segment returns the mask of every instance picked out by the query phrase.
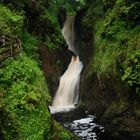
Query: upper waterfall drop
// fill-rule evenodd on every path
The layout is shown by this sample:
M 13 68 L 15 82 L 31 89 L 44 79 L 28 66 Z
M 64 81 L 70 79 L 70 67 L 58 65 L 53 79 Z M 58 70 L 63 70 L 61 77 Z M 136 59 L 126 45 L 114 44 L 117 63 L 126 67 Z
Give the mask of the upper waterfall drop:
M 79 53 L 76 47 L 77 47 L 75 41 L 76 41 L 75 26 L 75 16 L 68 16 L 65 22 L 62 30 L 62 34 L 64 38 L 65 39 L 68 46 L 68 49 L 75 53 L 75 55 L 79 55 Z
M 59 86 L 55 96 L 53 100 L 52 106 L 50 108 L 52 114 L 59 112 L 69 111 L 70 110 L 75 108 L 75 104 L 77 104 L 79 95 L 79 94 L 80 74 L 82 70 L 83 66 L 82 62 L 79 59 L 78 45 L 76 44 L 80 43 L 78 41 L 78 37 L 75 35 L 77 35 L 75 31 L 76 30 L 75 25 L 76 25 L 75 22 L 76 21 L 75 16 L 68 16 L 65 22 L 62 30 L 62 34 L 68 46 L 68 49 L 72 51 L 76 55 L 72 56 L 71 61 L 67 69 L 63 75 L 61 76 Z

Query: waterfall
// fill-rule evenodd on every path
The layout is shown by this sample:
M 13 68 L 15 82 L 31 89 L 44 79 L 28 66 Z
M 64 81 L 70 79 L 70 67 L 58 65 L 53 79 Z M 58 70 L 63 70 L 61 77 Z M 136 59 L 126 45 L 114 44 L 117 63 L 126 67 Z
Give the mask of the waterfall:
M 52 106 L 50 107 L 51 113 L 55 113 L 59 112 L 68 111 L 75 108 L 75 105 L 78 101 L 79 92 L 80 74 L 82 70 L 83 66 L 82 62 L 79 59 L 79 55 L 78 57 L 79 52 L 76 50 L 78 50 L 76 44 L 75 23 L 75 16 L 68 16 L 66 20 L 63 27 L 62 31 L 62 35 L 63 35 L 65 40 L 68 45 L 68 49 L 74 52 L 75 54 L 75 56 L 72 56 L 71 61 L 67 69 L 63 75 L 61 76 L 59 86 L 55 96 L 53 100 Z
M 75 54 L 79 54 L 78 53 L 76 49 L 77 46 L 74 45 L 76 44 L 75 41 L 76 36 L 75 33 L 75 26 L 74 28 L 75 22 L 75 16 L 71 16 L 67 17 L 67 21 L 66 19 L 64 26 L 62 30 L 62 34 L 64 38 L 65 39 L 68 46 L 68 49 L 75 53 Z

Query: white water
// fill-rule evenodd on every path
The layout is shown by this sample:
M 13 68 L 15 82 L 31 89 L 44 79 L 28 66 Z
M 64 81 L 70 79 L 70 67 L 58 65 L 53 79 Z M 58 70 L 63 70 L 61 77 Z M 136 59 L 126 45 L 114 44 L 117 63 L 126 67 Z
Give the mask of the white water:
M 82 140 L 96 140 L 100 139 L 98 137 L 99 134 L 104 132 L 104 130 L 105 132 L 104 127 L 101 126 L 96 124 L 94 118 L 95 120 L 95 116 L 89 115 L 88 116 L 79 120 L 75 120 L 71 122 L 65 122 L 64 126 L 67 128 L 68 128 L 72 131 L 78 136 L 81 137 Z
M 76 57 L 73 56 L 69 65 L 65 73 L 61 76 L 60 81 L 60 83 L 57 91 L 53 101 L 52 107 L 50 108 L 52 113 L 60 112 L 64 111 L 68 111 L 76 107 L 74 105 L 77 103 L 79 94 L 79 90 L 80 74 L 83 67 L 83 65 L 80 61 L 78 56 Z
M 75 108 L 75 104 L 78 102 L 79 90 L 80 74 L 82 70 L 83 66 L 82 62 L 79 60 L 79 56 L 72 56 L 71 61 L 67 69 L 63 75 L 61 76 L 59 86 L 55 96 L 53 100 L 53 103 L 51 107 L 50 108 L 52 114 L 59 112 L 69 111 Z M 62 33 L 69 47 L 68 49 L 69 49 L 75 53 L 77 55 L 76 46 L 74 46 L 75 42 L 75 36 L 74 27 L 75 17 L 73 16 L 69 17 L 68 17 L 66 21 L 62 30 Z
M 62 35 L 64 36 L 64 40 L 65 39 L 68 46 L 68 49 L 75 53 L 76 55 L 77 53 L 76 47 L 78 47 L 74 45 L 76 44 L 75 41 L 75 37 L 76 39 L 74 28 L 75 16 L 70 16 L 68 17 L 67 18 L 65 22 L 64 26 L 62 30 Z

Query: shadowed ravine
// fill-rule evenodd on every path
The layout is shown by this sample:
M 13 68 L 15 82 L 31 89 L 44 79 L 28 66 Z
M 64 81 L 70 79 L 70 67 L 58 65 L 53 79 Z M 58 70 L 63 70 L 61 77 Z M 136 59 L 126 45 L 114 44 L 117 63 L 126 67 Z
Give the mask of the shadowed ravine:
M 24 0 L 20 1 L 10 0 L 1 0 L 0 5 L 0 140 L 93 140 L 140 140 L 140 0 Z
M 75 16 L 73 16 L 67 17 L 62 30 L 62 34 L 67 43 L 68 47 L 68 49 L 72 51 L 74 54 L 71 59 L 71 61 L 67 69 L 61 77 L 58 89 L 53 100 L 52 106 L 50 106 L 51 113 L 52 113 L 55 118 L 58 122 L 62 123 L 63 126 L 67 128 L 71 131 L 73 132 L 79 137 L 85 140 L 90 140 L 105 139 L 109 135 L 104 134 L 106 133 L 103 127 L 95 123 L 95 116 L 91 115 L 89 115 L 87 111 L 85 109 L 77 108 L 76 105 L 78 104 L 79 98 L 79 92 L 80 76 L 83 66 L 82 62 L 80 61 L 79 54 L 78 50 L 79 50 L 77 42 L 76 44 L 77 37 L 75 31 Z

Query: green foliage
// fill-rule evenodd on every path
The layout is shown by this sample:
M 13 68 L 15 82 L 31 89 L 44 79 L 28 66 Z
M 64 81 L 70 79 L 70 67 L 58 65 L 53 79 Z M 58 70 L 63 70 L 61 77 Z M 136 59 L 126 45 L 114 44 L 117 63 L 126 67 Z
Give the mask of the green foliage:
M 111 1 L 113 0 L 108 1 L 104 0 L 102 4 L 106 4 L 107 8 L 104 15 L 103 13 L 101 14 L 105 16 L 101 19 L 96 19 L 95 28 L 95 33 L 94 37 L 95 47 L 94 53 L 91 64 L 90 70 L 88 74 L 89 75 L 97 73 L 99 75 L 109 73 L 117 77 L 117 79 L 124 81 L 126 85 L 132 88 L 136 93 L 140 92 L 139 88 L 140 84 L 140 56 L 139 45 L 140 41 L 139 38 L 139 34 L 140 28 L 138 19 L 140 11 L 139 7 L 140 3 L 138 2 L 129 2 L 123 0 Z
M 59 125 L 55 126 L 50 114 L 48 107 L 49 103 L 51 99 L 49 95 L 48 88 L 43 74 L 36 60 L 38 60 L 38 52 L 37 44 L 39 39 L 42 39 L 39 41 L 46 41 L 48 48 L 56 48 L 61 46 L 64 41 L 61 32 L 60 28 L 57 21 L 57 13 L 51 11 L 45 8 L 48 6 L 48 2 L 43 0 L 37 1 L 27 0 L 18 2 L 14 0 L 9 1 L 3 0 L 4 6 L 0 3 L 0 33 L 5 34 L 9 36 L 14 36 L 20 38 L 22 42 L 23 50 L 22 55 L 17 57 L 16 59 L 10 59 L 5 63 L 4 67 L 0 69 L 0 134 L 4 140 L 34 140 L 55 139 L 61 139 L 66 138 L 73 139 L 74 136 L 72 135 L 60 126 Z M 34 29 L 30 33 L 25 30 L 30 31 L 30 17 L 34 17 L 35 19 L 34 23 L 40 27 L 39 29 Z M 25 14 L 27 21 L 23 23 L 24 18 L 23 14 Z M 33 36 L 33 34 L 38 35 L 38 37 Z M 60 138 L 62 132 L 63 137 Z M 28 24 L 23 26 L 24 23 Z M 25 28 L 28 26 L 28 29 Z M 24 30 L 21 29 L 24 28 Z
M 41 20 L 47 22 L 49 28 L 47 30 L 47 34 L 45 34 L 45 40 L 44 40 L 46 44 L 48 47 L 48 48 L 53 49 L 61 47 L 64 42 L 64 40 L 62 36 L 60 27 L 57 20 L 57 16 L 56 16 L 57 14 L 53 12 L 51 12 L 47 9 L 45 9 L 41 16 Z
M 55 6 L 57 10 L 53 9 L 53 11 L 50 3 L 50 5 L 46 4 L 49 3 L 43 0 L 37 1 L 35 1 L 27 0 L 19 2 L 17 2 L 14 0 L 13 0 L 9 2 L 4 1 L 11 9 L 15 9 L 25 14 L 26 18 L 26 22 L 25 23 L 27 24 L 28 28 L 33 28 L 32 27 L 32 24 L 36 24 L 34 26 L 33 32 L 29 29 L 30 31 L 31 34 L 34 34 L 39 37 L 37 38 L 45 42 L 49 48 L 57 48 L 61 47 L 64 42 L 64 40 L 61 34 L 61 30 L 57 20 L 58 8 L 56 4 Z M 9 24 L 5 24 L 6 20 L 3 18 L 4 23 L 1 25 L 0 24 L 0 28 L 2 26 L 2 30 L 5 25 L 8 31 L 7 33 L 12 32 L 13 34 L 13 30 L 12 26 L 14 25 L 14 28 L 22 30 L 20 29 L 22 28 L 18 27 L 19 24 L 21 26 L 20 20 L 20 16 L 22 19 L 23 17 L 18 15 L 19 12 L 15 12 L 8 10 L 12 13 L 15 13 L 11 16 L 11 14 L 8 18 L 6 14 L 6 18 L 8 19 Z M 30 52 L 34 52 L 30 50 L 36 49 L 35 48 L 35 43 L 37 42 L 35 37 L 29 35 L 28 33 L 24 32 L 23 35 L 23 46 L 25 50 L 28 54 Z M 15 21 L 13 24 L 9 22 L 9 18 L 10 18 L 14 19 L 12 17 L 18 19 L 15 24 Z M 30 57 L 37 57 L 35 53 Z M 22 31 L 18 32 L 18 36 L 20 34 L 21 36 L 22 32 L 20 32 Z M 32 19 L 30 19 L 30 17 L 35 17 Z M 8 14 L 7 10 L 5 13 Z M 31 39 L 29 38 L 27 37 L 31 37 Z M 4 11 L 3 8 L 2 11 Z M 22 21 L 23 23 L 23 18 Z M 30 45 L 27 44 L 29 43 Z M 30 22 L 31 20 L 31 24 Z M 32 48 L 31 46 L 32 44 Z M 34 45 L 34 49 L 33 47 Z
M 71 140 L 71 139 L 70 135 L 66 132 L 61 132 L 60 134 L 60 138 L 63 140 Z
M 59 13 L 55 12 L 58 10 L 56 7 L 57 10 L 53 9 L 56 11 L 54 11 L 50 8 L 52 7 L 47 8 L 46 10 L 45 6 L 40 14 L 40 20 L 46 27 L 46 31 L 43 36 L 42 39 L 50 49 L 54 49 L 62 47 L 62 44 L 64 44 L 64 40 L 61 33 L 61 29 L 57 20 L 57 14 Z M 57 7 L 56 4 L 55 6 Z M 43 29 L 44 31 L 44 28 Z
M 124 68 L 123 66 L 124 70 L 124 73 L 122 77 L 122 80 L 126 82 L 129 86 L 133 87 L 136 91 L 136 93 L 140 94 L 140 49 L 136 50 L 133 51 L 133 52 L 128 55 L 128 57 L 123 64 Z
M 54 1 L 49 1 L 50 9 L 49 10 L 53 12 L 58 13 L 60 9 L 64 9 L 66 11 L 67 15 L 75 15 L 76 11 L 80 10 L 81 8 L 85 6 L 86 2 L 85 4 L 85 0 L 77 0 L 79 1 L 75 0 L 63 0 L 59 1 L 61 0 L 58 0 Z
M 61 140 L 79 140 L 79 138 L 78 138 L 72 134 L 67 130 L 61 126 L 55 121 L 53 121 L 53 126 L 51 130 L 51 132 L 49 136 L 49 140 L 56 140 L 54 139 Z
M 12 60 L 8 62 L 7 63 L 6 67 L 2 68 L 0 72 L 0 88 L 2 93 L 3 91 L 3 107 L 6 115 L 5 116 L 5 121 L 3 125 L 3 132 L 6 140 L 7 139 L 20 139 L 25 140 L 23 139 L 36 140 L 43 140 L 45 135 L 45 134 L 49 133 L 50 129 L 51 122 L 50 119 L 50 114 L 46 106 L 50 100 L 48 93 L 47 85 L 46 85 L 44 77 L 42 73 L 38 67 L 37 63 L 26 56 L 21 56 L 23 57 L 18 57 L 17 60 Z
M 54 49 L 62 47 L 62 45 L 64 41 L 64 40 L 61 34 L 60 35 L 58 34 L 59 35 L 52 34 L 51 36 L 47 35 L 46 36 L 46 41 L 45 39 L 46 45 L 49 47 L 47 48 Z
M 30 56 L 28 57 L 33 58 L 37 60 L 38 58 L 38 52 L 37 54 L 38 50 L 38 47 L 37 44 L 38 46 L 38 42 L 37 38 L 30 34 L 26 31 L 23 33 L 23 39 L 22 37 L 23 43 L 23 49 L 27 56 Z
M 12 35 L 20 36 L 22 32 L 22 29 L 24 16 L 20 15 L 22 14 L 16 13 L 12 11 L 8 8 L 4 6 L 1 4 L 0 5 L 0 32 L 3 33 L 7 34 L 11 36 Z

